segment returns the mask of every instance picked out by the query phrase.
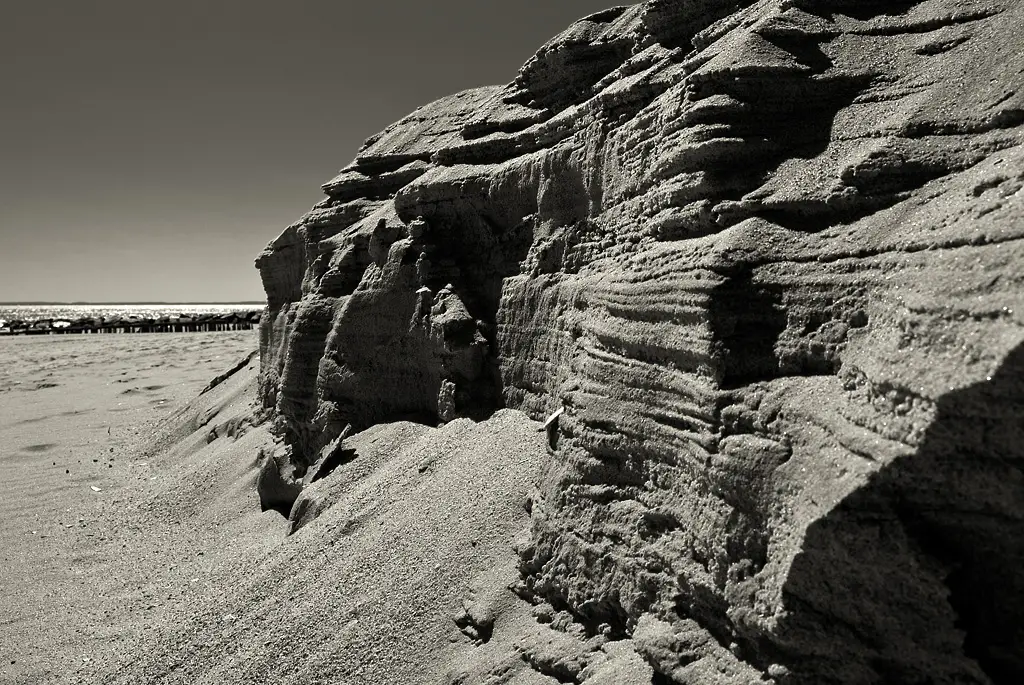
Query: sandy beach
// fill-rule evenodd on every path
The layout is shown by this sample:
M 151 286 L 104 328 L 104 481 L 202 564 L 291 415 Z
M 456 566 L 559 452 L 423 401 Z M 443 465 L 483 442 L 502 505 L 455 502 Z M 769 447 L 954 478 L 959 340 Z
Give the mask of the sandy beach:
M 5 484 L 0 570 L 0 681 L 7 683 L 450 682 L 461 674 L 503 663 L 529 670 L 507 640 L 484 646 L 473 619 L 491 636 L 541 629 L 509 589 L 518 577 L 513 541 L 526 533 L 529 488 L 543 452 L 543 433 L 521 413 L 503 410 L 486 423 L 457 420 L 439 429 L 411 423 L 382 424 L 349 439 L 355 458 L 303 493 L 311 503 L 304 527 L 289 536 L 289 522 L 276 511 L 261 512 L 254 484 L 259 456 L 275 444 L 254 403 L 258 358 L 206 393 L 207 383 L 253 353 L 256 333 L 39 338 L 4 341 L 0 408 Z
M 171 419 L 213 379 L 253 352 L 257 343 L 254 331 L 238 333 L 32 337 L 0 340 L 0 431 L 6 496 L 0 506 L 5 525 L 0 528 L 0 656 L 0 682 L 93 682 L 97 667 L 131 653 L 131 646 L 149 630 L 154 610 L 176 595 L 160 572 L 173 572 L 175 549 L 161 545 L 170 520 L 147 514 L 170 475 L 154 450 L 173 423 Z

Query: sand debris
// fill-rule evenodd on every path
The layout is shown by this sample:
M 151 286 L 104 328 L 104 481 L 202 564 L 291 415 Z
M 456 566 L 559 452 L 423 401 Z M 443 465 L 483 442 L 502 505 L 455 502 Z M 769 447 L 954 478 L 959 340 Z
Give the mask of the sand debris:
M 564 407 L 560 407 L 560 408 L 551 414 L 545 421 L 543 425 L 542 430 L 548 430 L 558 419 L 564 412 Z

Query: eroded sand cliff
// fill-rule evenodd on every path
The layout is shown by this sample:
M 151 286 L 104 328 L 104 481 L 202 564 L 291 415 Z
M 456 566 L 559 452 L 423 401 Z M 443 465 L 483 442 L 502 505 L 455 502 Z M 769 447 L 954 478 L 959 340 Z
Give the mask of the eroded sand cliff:
M 656 0 L 584 18 L 542 48 L 509 86 L 473 89 L 429 104 L 367 141 L 352 164 L 323 186 L 327 197 L 268 246 L 258 261 L 270 304 L 262 324 L 260 394 L 288 445 L 277 457 L 283 480 L 305 481 L 326 462 L 345 463 L 338 438 L 349 424 L 355 433 L 398 419 L 435 425 L 510 407 L 539 420 L 560 409 L 530 504 L 531 536 L 520 541 L 515 607 L 499 602 L 497 611 L 529 613 L 445 677 L 451 682 L 860 683 L 1007 683 L 1024 681 L 1024 58 L 1024 3 L 1005 1 L 858 2 L 839 0 L 740 2 Z M 477 607 L 458 619 L 466 633 L 487 644 L 496 617 Z M 331 503 L 312 485 L 291 511 L 298 528 Z

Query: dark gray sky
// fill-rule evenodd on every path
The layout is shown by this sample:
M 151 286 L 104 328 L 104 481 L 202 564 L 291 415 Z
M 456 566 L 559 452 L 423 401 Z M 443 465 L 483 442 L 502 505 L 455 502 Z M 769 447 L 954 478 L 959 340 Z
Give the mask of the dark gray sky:
M 318 187 L 349 161 L 363 140 L 421 104 L 463 88 L 511 81 L 520 65 L 544 42 L 579 17 L 616 4 L 613 0 L 533 0 L 514 2 L 475 0 L 276 0 L 6 0 L 0 18 L 0 301 L 50 300 L 109 301 L 229 301 L 264 297 L 252 261 L 265 244 L 322 197 Z

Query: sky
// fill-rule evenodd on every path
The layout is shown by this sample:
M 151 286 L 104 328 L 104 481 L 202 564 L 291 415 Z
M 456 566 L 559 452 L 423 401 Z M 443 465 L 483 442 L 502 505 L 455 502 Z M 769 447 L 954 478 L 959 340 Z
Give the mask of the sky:
M 424 103 L 468 87 L 508 83 L 537 48 L 578 18 L 616 4 L 613 0 L 528 0 L 508 3 L 479 0 L 273 0 L 5 0 L 0 30 L 0 301 L 239 301 L 265 298 L 253 260 L 266 244 L 322 197 L 320 186 L 350 161 L 363 140 Z

